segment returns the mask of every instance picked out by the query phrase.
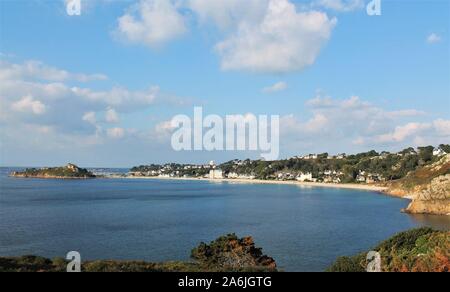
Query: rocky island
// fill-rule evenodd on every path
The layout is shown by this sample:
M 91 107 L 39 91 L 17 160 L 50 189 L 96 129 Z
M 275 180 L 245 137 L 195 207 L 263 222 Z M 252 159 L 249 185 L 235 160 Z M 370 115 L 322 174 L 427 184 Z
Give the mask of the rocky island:
M 97 177 L 93 173 L 84 168 L 80 168 L 73 164 L 70 163 L 63 167 L 45 168 L 29 168 L 21 172 L 13 172 L 9 175 L 13 177 L 26 178 L 33 178 L 56 179 L 87 179 Z

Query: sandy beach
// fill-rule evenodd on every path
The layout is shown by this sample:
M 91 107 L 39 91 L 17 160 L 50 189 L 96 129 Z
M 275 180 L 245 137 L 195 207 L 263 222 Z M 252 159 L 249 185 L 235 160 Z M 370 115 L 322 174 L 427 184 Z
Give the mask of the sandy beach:
M 248 179 L 226 179 L 228 178 L 220 179 L 196 178 L 177 178 L 169 177 L 171 178 L 163 177 L 124 177 L 130 179 L 142 179 L 165 180 L 170 180 L 193 181 L 204 181 L 220 183 L 224 182 L 229 183 L 254 184 L 270 184 L 289 185 L 293 185 L 303 187 L 313 187 L 334 188 L 345 189 L 364 190 L 376 192 L 380 192 L 385 193 L 388 188 L 374 185 L 360 184 L 347 184 L 325 183 L 304 182 L 292 181 L 261 180 L 255 179 L 254 180 Z

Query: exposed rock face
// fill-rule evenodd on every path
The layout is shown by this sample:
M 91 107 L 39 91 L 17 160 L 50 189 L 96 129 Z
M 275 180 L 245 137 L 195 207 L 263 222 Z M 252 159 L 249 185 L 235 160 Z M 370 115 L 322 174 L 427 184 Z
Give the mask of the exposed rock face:
M 425 190 L 418 192 L 412 202 L 406 210 L 406 212 L 413 213 L 427 214 L 450 215 L 450 174 L 446 174 L 448 175 L 438 177 L 432 180 Z
M 448 174 L 444 176 L 440 176 L 432 180 L 431 184 L 424 190 L 417 195 L 416 198 L 418 200 L 441 200 L 450 199 L 450 174 Z
M 413 200 L 411 203 L 404 211 L 409 213 L 422 214 L 450 215 L 450 155 L 446 155 L 437 162 L 429 166 L 424 167 L 416 171 L 409 174 L 404 178 L 391 184 L 388 192 L 392 195 L 403 197 L 407 197 Z

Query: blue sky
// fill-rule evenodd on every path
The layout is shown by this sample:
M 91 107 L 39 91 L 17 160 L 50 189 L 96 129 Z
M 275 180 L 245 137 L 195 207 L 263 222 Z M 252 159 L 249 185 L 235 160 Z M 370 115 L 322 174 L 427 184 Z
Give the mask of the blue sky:
M 281 116 L 281 158 L 313 152 L 355 152 L 369 150 L 397 150 L 407 147 L 450 142 L 450 48 L 449 44 L 450 6 L 449 1 L 414 1 L 382 0 L 382 16 L 367 16 L 365 6 L 369 1 L 313 0 L 309 1 L 267 0 L 174 1 L 168 0 L 119 1 L 96 0 L 82 3 L 82 16 L 67 16 L 64 1 L 1 1 L 0 27 L 1 79 L 0 92 L 1 104 L 0 113 L 1 165 L 57 165 L 71 161 L 84 166 L 130 166 L 143 163 L 174 161 L 185 162 L 223 161 L 234 158 L 258 158 L 258 153 L 222 152 L 175 152 L 171 150 L 167 122 L 176 114 L 192 115 L 194 105 L 203 106 L 205 113 L 221 115 L 255 113 Z M 267 90 L 278 82 L 278 90 Z M 142 21 L 148 14 L 150 21 Z

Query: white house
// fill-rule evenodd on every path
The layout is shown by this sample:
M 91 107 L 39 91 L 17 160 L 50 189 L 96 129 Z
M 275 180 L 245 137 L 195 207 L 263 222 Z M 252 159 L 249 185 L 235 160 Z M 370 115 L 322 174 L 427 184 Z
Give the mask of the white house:
M 359 182 L 366 182 L 366 177 L 365 176 L 360 174 L 361 175 L 358 175 L 356 179 L 358 183 Z
M 440 148 L 435 148 L 433 151 L 433 155 L 436 156 L 443 156 L 447 154 L 445 151 Z
M 211 171 L 210 169 L 209 178 L 212 179 L 221 179 L 225 178 L 223 176 L 223 171 L 220 169 L 212 169 Z
M 302 182 L 309 181 L 313 181 L 312 173 L 301 173 L 297 176 L 296 180 Z
M 316 154 L 311 154 L 307 155 L 301 156 L 298 158 L 302 159 L 307 160 L 313 159 L 317 159 L 318 157 L 318 155 Z
M 240 177 L 239 176 L 236 172 L 231 172 L 228 174 L 228 178 L 232 179 L 236 179 Z

